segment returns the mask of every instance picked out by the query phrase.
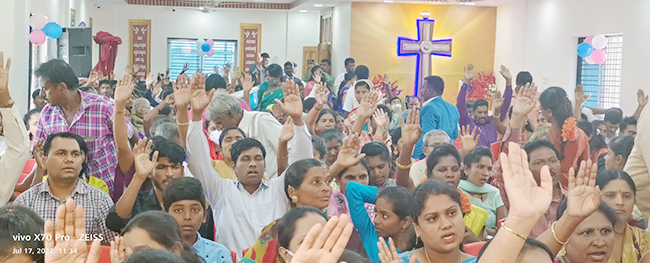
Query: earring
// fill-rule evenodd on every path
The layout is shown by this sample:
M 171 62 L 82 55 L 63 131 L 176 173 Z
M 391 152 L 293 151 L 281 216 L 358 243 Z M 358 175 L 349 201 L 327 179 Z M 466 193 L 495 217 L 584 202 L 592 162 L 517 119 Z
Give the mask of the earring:
M 415 245 L 417 246 L 419 242 L 420 238 L 419 236 L 416 236 L 416 241 Z
M 399 154 L 399 152 L 397 148 L 395 148 L 393 152 L 393 155 L 398 156 Z
M 293 203 L 297 203 L 298 199 L 297 196 L 292 196 L 292 201 Z

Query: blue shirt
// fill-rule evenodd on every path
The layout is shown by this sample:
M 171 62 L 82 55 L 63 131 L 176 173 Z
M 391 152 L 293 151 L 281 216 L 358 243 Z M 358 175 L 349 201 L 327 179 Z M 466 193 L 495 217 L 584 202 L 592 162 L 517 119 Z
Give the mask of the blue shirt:
M 375 204 L 378 191 L 377 192 L 377 187 L 364 185 L 354 182 L 349 182 L 346 186 L 346 200 L 347 198 L 351 218 L 354 226 L 358 231 L 367 254 L 372 263 L 380 263 L 381 261 L 378 255 L 379 251 L 377 244 L 379 240 L 375 225 L 369 216 L 364 203 L 368 203 Z M 385 241 L 388 242 L 387 238 Z
M 224 246 L 215 242 L 201 237 L 201 236 L 197 231 L 197 240 L 193 246 L 194 251 L 207 263 L 229 263 L 233 262 L 232 256 L 230 251 Z
M 452 104 L 443 100 L 442 97 L 436 97 L 423 107 L 420 113 L 420 123 L 423 135 L 428 132 L 436 129 L 445 131 L 450 136 L 451 140 L 458 138 L 458 124 L 460 117 L 457 107 Z M 423 136 L 422 136 L 416 145 L 412 157 L 416 159 L 422 159 Z

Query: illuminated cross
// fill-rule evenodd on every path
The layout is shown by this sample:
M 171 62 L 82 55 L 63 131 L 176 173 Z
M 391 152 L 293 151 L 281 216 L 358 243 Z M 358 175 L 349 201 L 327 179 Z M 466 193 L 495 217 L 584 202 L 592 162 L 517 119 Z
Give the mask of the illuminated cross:
M 418 63 L 416 66 L 416 73 L 414 91 L 414 95 L 418 96 L 419 85 L 424 82 L 424 78 L 432 74 L 431 55 L 451 57 L 452 51 L 452 39 L 447 39 L 433 40 L 434 24 L 435 20 L 429 19 L 430 13 L 425 11 L 421 13 L 423 19 L 417 19 L 417 26 L 418 36 L 417 40 L 404 37 L 398 37 L 398 56 L 417 56 Z

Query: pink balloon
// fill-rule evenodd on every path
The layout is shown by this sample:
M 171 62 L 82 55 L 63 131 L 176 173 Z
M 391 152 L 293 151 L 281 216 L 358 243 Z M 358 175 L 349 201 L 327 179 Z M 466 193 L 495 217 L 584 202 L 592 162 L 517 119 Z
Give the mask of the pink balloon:
M 212 57 L 214 55 L 214 51 L 215 50 L 211 49 L 207 52 L 206 51 L 206 55 L 210 57 Z
M 603 50 L 594 50 L 592 54 L 591 55 L 593 61 L 597 64 L 601 64 L 605 62 L 606 58 L 606 52 Z
M 31 43 L 38 46 L 42 45 L 45 41 L 46 39 L 46 35 L 42 30 L 38 29 L 39 30 L 34 30 L 30 33 L 30 37 L 29 38 Z
M 208 39 L 204 42 L 209 45 L 210 45 L 211 48 L 214 44 L 214 40 L 212 39 Z
M 585 38 L 584 43 L 587 43 L 591 45 L 592 43 L 592 39 L 593 41 L 594 36 L 589 36 Z

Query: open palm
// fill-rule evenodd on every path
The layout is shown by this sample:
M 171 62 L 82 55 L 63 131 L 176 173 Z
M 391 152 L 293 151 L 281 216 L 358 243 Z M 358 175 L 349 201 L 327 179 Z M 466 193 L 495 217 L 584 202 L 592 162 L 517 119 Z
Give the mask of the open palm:
M 512 101 L 512 114 L 515 115 L 525 116 L 533 110 L 535 106 L 535 97 L 537 90 L 535 83 L 527 83 L 524 87 L 520 89 L 516 97 Z
M 502 166 L 504 183 L 507 194 L 510 201 L 510 208 L 509 215 L 516 216 L 520 218 L 529 218 L 536 221 L 548 210 L 551 202 L 553 189 L 552 184 L 552 180 L 548 166 L 544 166 L 541 171 L 540 180 L 541 178 L 540 186 L 538 186 L 528 166 L 528 158 L 526 152 L 521 149 L 518 144 L 511 142 L 509 145 L 509 154 L 501 153 L 500 158 Z
M 599 187 L 595 186 L 596 182 L 597 168 L 597 164 L 588 160 L 587 162 L 583 161 L 581 162 L 580 169 L 576 176 L 575 171 L 572 167 L 569 172 L 569 187 L 567 199 L 567 208 L 566 212 L 568 216 L 578 218 L 585 218 L 592 214 L 599 206 L 601 202 L 601 193 Z
M 419 109 L 413 109 L 408 112 L 407 118 L 405 122 L 400 120 L 402 136 L 403 145 L 415 145 L 421 136 L 422 130 L 420 124 L 420 113 Z
M 280 105 L 284 113 L 294 118 L 302 115 L 303 108 L 298 85 L 291 80 L 289 80 L 283 84 L 284 102 L 277 99 L 274 101 L 279 105 Z
M 336 159 L 336 163 L 342 167 L 350 167 L 356 165 L 361 159 L 365 157 L 365 154 L 358 154 L 361 146 L 360 143 L 360 139 L 359 134 L 354 133 L 347 137 L 342 146 Z
M 476 135 L 477 126 L 475 126 L 473 130 L 470 132 L 470 127 L 471 126 L 467 125 L 465 126 L 461 126 L 461 130 L 460 135 L 462 145 L 462 149 L 468 152 L 470 152 L 476 148 L 480 137 L 480 134 Z
M 188 83 L 173 83 L 175 103 L 177 107 L 187 107 L 187 106 L 190 102 L 192 94 L 192 89 L 186 84 Z
M 322 82 L 320 82 L 316 84 L 314 88 L 315 90 L 315 98 L 317 102 L 317 104 L 322 105 L 324 105 L 328 100 L 329 91 L 326 87 Z
M 329 219 L 326 225 L 322 227 L 318 224 L 312 227 L 292 259 L 291 263 L 310 263 L 314 262 L 325 263 L 337 263 L 347 244 L 353 230 L 353 226 L 346 214 L 342 214 L 340 218 L 335 216 Z
M 8 89 L 8 78 L 11 63 L 11 59 L 9 57 L 7 60 L 5 65 L 4 57 L 4 53 L 0 51 L 0 89 Z
M 89 254 L 85 240 L 77 237 L 85 236 L 86 232 L 83 206 L 79 205 L 75 207 L 73 199 L 67 199 L 65 203 L 59 206 L 56 211 L 55 221 L 54 226 L 52 220 L 46 220 L 44 228 L 44 235 L 53 237 L 44 241 L 44 247 L 49 252 L 45 254 L 44 262 L 51 263 L 98 263 L 101 253 L 99 239 L 92 241 Z M 70 237 L 65 241 L 64 236 Z
M 279 141 L 282 142 L 287 142 L 291 140 L 294 137 L 295 133 L 294 125 L 291 117 L 288 117 L 280 132 Z
M 134 89 L 136 85 L 131 75 L 125 75 L 125 77 L 117 82 L 114 94 L 114 97 L 115 101 L 124 103 L 125 102 L 130 98 Z
M 379 92 L 374 90 L 369 91 L 371 92 L 366 93 L 364 97 L 362 99 L 358 108 L 358 112 L 360 116 L 369 117 L 374 113 L 376 108 L 378 104 Z
M 147 142 L 146 136 L 144 139 L 140 139 L 134 148 L 133 153 L 136 171 L 136 175 L 143 176 L 148 176 L 152 172 L 156 165 L 158 161 L 158 151 L 154 152 L 153 156 L 150 157 L 151 149 L 152 145 L 152 141 Z
M 503 65 L 501 65 L 500 68 L 500 74 L 507 80 L 511 80 L 512 78 L 512 76 L 508 68 L 507 68 Z
M 470 81 L 472 80 L 475 75 L 475 73 L 473 64 L 468 64 L 464 69 L 464 74 L 465 80 Z

